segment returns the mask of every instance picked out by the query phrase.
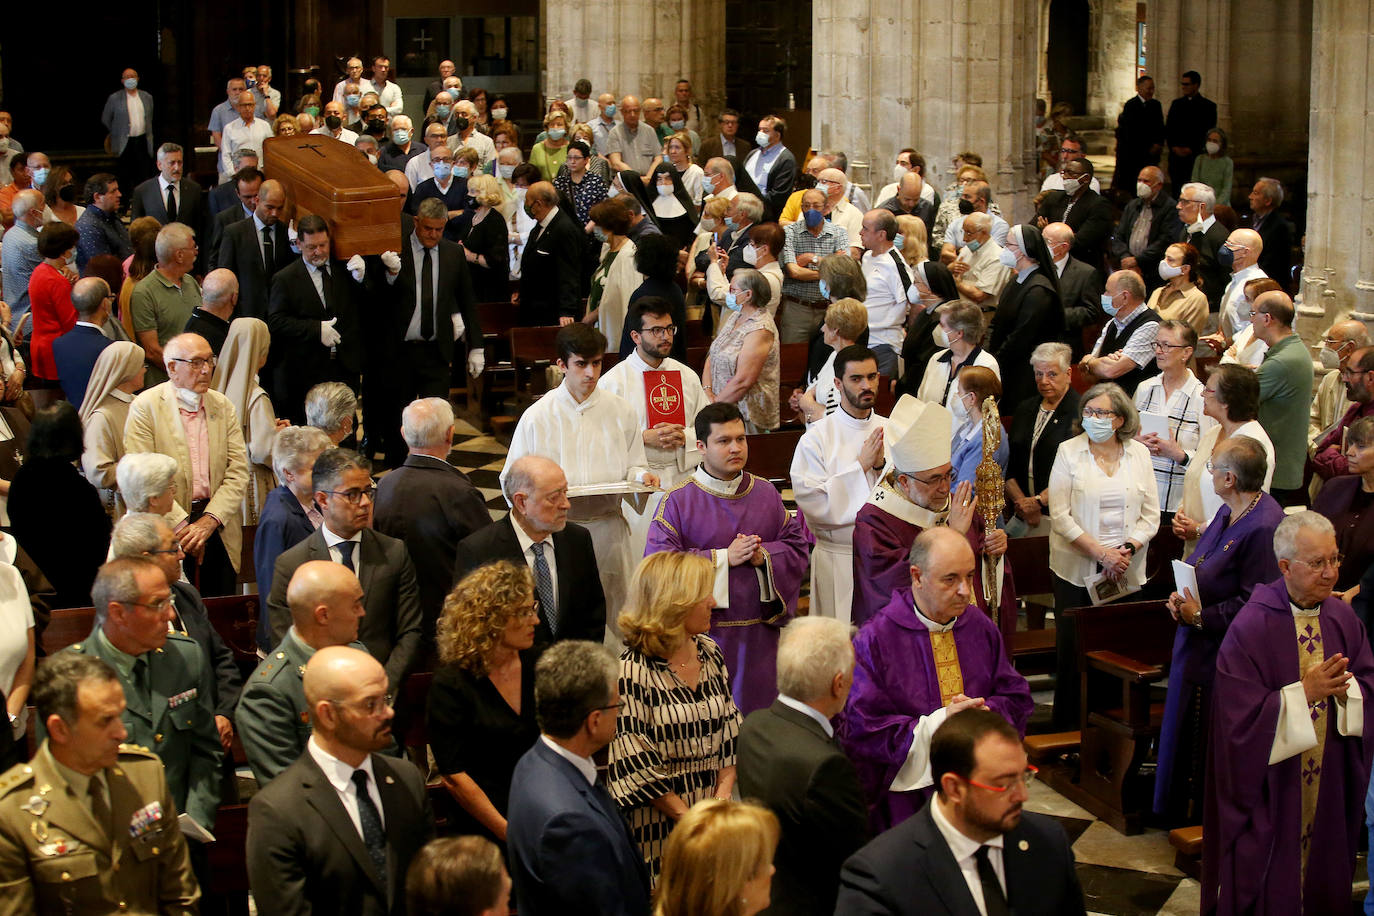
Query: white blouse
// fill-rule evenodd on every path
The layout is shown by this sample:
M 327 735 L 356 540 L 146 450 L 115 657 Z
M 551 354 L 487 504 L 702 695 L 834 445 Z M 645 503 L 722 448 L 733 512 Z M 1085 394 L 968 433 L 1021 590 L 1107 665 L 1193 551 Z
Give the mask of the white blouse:
M 1144 584 L 1146 546 L 1158 530 L 1160 515 L 1158 495 L 1150 453 L 1142 443 L 1132 440 L 1125 443 L 1122 458 L 1115 474 L 1106 476 L 1091 454 L 1086 433 L 1061 443 L 1050 477 L 1048 502 L 1051 522 L 1050 565 L 1055 575 L 1080 588 L 1087 578 L 1099 572 L 1096 562 L 1073 547 L 1072 542 L 1085 533 L 1114 548 L 1129 539 L 1141 545 L 1127 570 L 1127 583 L 1138 588 Z
M 953 360 L 948 349 L 943 349 L 932 355 L 928 362 L 916 396 L 920 401 L 947 406 L 948 396 L 953 389 L 954 381 L 949 376 L 949 369 Z M 971 365 L 989 368 L 1000 381 L 1000 367 L 996 358 L 980 347 Z
M 26 587 L 18 570 L 7 562 L 0 562 L 0 687 L 7 697 L 12 691 L 15 676 L 27 657 L 29 646 L 29 633 L 34 627 L 33 613 Z M 13 726 L 15 738 L 22 737 L 26 729 L 26 717 L 22 712 Z

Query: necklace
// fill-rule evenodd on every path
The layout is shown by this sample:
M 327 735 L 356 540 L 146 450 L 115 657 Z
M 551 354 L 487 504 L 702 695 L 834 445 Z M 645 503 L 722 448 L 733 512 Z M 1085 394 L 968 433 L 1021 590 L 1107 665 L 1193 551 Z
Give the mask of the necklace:
M 1257 505 L 1263 493 L 1261 490 L 1252 499 L 1245 509 L 1233 518 L 1228 521 L 1227 528 L 1231 528 L 1253 510 Z M 1208 553 L 1202 553 L 1198 558 L 1194 566 L 1195 569 L 1200 569 L 1208 556 Z M 1234 543 L 1234 538 L 1223 545 L 1222 550 L 1225 551 Z

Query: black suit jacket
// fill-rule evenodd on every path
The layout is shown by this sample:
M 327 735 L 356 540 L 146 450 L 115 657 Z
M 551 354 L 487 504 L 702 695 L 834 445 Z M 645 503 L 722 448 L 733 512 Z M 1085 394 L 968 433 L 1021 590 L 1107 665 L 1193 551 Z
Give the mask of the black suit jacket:
M 979 916 L 979 912 L 962 874 L 927 805 L 913 816 L 875 839 L 846 862 L 840 877 L 840 890 L 835 913 L 845 916 Z M 1023 811 L 1019 825 L 1004 835 L 1003 863 L 1009 908 L 1019 916 L 1069 916 L 1086 913 L 1083 898 L 1074 867 L 1074 858 L 1063 828 L 1050 817 Z
M 60 383 L 67 400 L 79 408 L 81 404 L 95 364 L 101 352 L 113 342 L 98 329 L 83 325 L 76 325 L 52 341 L 52 351 Z
M 560 317 L 581 318 L 580 283 L 582 257 L 586 245 L 584 233 L 560 207 L 547 229 L 534 228 L 522 255 L 519 288 L 520 323 L 525 326 L 542 326 L 557 325 Z
M 421 651 L 421 619 L 415 571 L 403 542 L 370 529 L 362 529 L 360 547 L 355 554 L 355 566 L 364 594 L 365 615 L 359 625 L 359 639 L 385 668 L 393 691 L 399 686 L 412 668 Z M 267 611 L 270 616 L 272 645 L 279 643 L 293 622 L 286 600 L 287 588 L 296 569 L 306 562 L 314 560 L 332 561 L 323 533 L 320 528 L 303 541 L 283 552 L 276 561 Z
M 1190 148 L 1194 156 L 1204 151 L 1207 132 L 1217 125 L 1217 104 L 1199 93 L 1191 97 L 1180 96 L 1171 101 L 1166 124 L 1167 142 L 1169 146 L 1184 146 Z
M 442 238 L 437 246 L 434 267 L 437 272 L 438 296 L 435 303 L 436 316 L 435 337 L 445 361 L 452 363 L 456 357 L 465 357 L 474 340 L 481 347 L 482 331 L 470 274 L 461 245 Z M 391 287 L 394 297 L 389 334 L 398 347 L 403 341 L 416 307 L 416 267 L 411 247 L 411 234 L 403 238 L 400 252 L 401 270 Z M 461 314 L 465 326 L 461 351 L 457 350 L 452 332 L 452 318 L 453 314 Z
M 304 421 L 304 398 L 310 388 L 321 382 L 335 380 L 356 385 L 363 351 L 357 299 L 361 290 L 341 261 L 331 260 L 329 266 L 331 277 L 327 293 L 331 300 L 328 311 L 317 292 L 303 258 L 297 258 L 273 277 L 268 300 L 268 322 L 274 347 L 287 356 L 276 364 L 274 402 L 280 413 L 299 423 Z M 343 337 L 332 353 L 321 341 L 321 323 L 331 317 L 338 317 L 334 329 Z
M 220 242 L 227 228 L 234 223 L 245 220 L 251 220 L 251 215 L 244 210 L 236 194 L 232 197 L 231 205 L 225 207 L 208 219 L 208 244 L 204 250 L 208 250 L 208 255 L 204 255 L 208 267 L 214 268 Z M 220 187 L 236 187 L 235 181 Z
M 777 157 L 765 179 L 765 186 L 759 189 L 768 212 L 764 219 L 775 220 L 782 211 L 792 191 L 797 172 L 796 159 L 789 149 L 783 148 Z M 746 173 L 749 159 L 755 154 L 751 151 L 740 158 L 744 164 Z
M 606 606 L 590 535 L 586 528 L 569 522 L 563 530 L 552 535 L 557 573 L 559 631 L 557 639 L 584 639 L 600 642 L 605 635 Z M 516 563 L 526 562 L 514 529 L 514 522 L 509 513 L 505 518 L 478 531 L 459 542 L 454 570 L 455 584 L 475 567 L 498 560 L 509 560 Z M 535 643 L 548 643 L 555 640 L 542 607 Z
M 1165 126 L 1163 109 L 1159 100 L 1154 98 L 1144 102 L 1137 94 L 1125 102 L 1119 115 L 1116 130 L 1116 148 L 1117 164 L 1112 183 L 1113 187 L 1133 192 L 1140 169 L 1147 165 L 1158 163 L 1158 151 L 1151 157 L 1151 147 L 1163 145 L 1165 138 Z
M 432 639 L 443 602 L 453 583 L 453 566 L 459 543 L 471 534 L 492 524 L 491 516 L 481 494 L 462 471 L 442 461 L 426 456 L 410 455 L 402 466 L 385 475 L 379 483 L 374 512 L 374 529 L 404 542 L 416 572 L 425 639 Z
M 179 182 L 179 203 L 176 221 L 192 228 L 199 234 L 206 230 L 208 215 L 206 197 L 199 184 L 191 178 L 183 177 Z M 153 216 L 165 225 L 168 221 L 165 198 L 158 177 L 154 176 L 134 187 L 131 211 L 133 219 L 146 215 Z
M 1162 189 L 1152 205 L 1150 227 L 1147 247 L 1137 260 L 1148 290 L 1152 290 L 1162 285 L 1158 272 L 1158 262 L 1164 258 L 1167 247 L 1175 242 L 1181 227 L 1177 211 L 1177 201 Z M 1110 240 L 1110 256 L 1117 262 L 1131 254 L 1129 244 L 1135 222 L 1145 202 L 1133 196 L 1126 206 Z
M 741 794 L 765 804 L 779 819 L 782 829 L 776 856 L 769 913 L 775 916 L 829 916 L 834 912 L 840 866 L 867 841 L 867 812 L 854 766 L 816 720 L 776 699 L 769 708 L 752 711 L 741 726 L 738 747 L 738 771 Z
M 238 201 L 236 182 L 231 180 L 217 185 L 205 196 L 206 202 L 206 217 L 208 221 L 213 221 L 223 210 L 232 208 Z
M 1104 282 L 1099 272 L 1087 264 L 1071 256 L 1066 263 L 1064 271 L 1059 278 L 1060 297 L 1064 307 L 1069 342 L 1076 352 L 1082 349 L 1081 340 L 1083 328 L 1096 322 L 1104 321 L 1106 316 L 1101 307 L 1101 295 L 1104 289 Z
M 1292 251 L 1295 229 L 1283 213 L 1275 211 L 1270 213 L 1256 230 L 1261 237 L 1263 248 L 1258 260 L 1258 265 L 1270 277 L 1274 279 L 1287 289 L 1292 287 Z M 1253 227 L 1254 219 L 1252 214 L 1247 224 Z
M 718 130 L 713 130 L 708 137 L 703 131 L 699 153 L 693 158 L 704 168 L 706 163 L 712 158 L 726 158 Z M 738 134 L 734 141 L 737 157 L 746 157 L 754 147 L 753 141 Z
M 1219 308 L 1220 302 L 1230 279 L 1230 271 L 1218 262 L 1217 253 L 1229 237 L 1229 232 L 1220 221 L 1215 221 L 1206 232 L 1189 234 L 1180 222 L 1178 237 L 1174 241 L 1186 242 L 1194 246 L 1199 254 L 1198 274 L 1203 280 L 1202 289 L 1208 300 L 1210 310 L 1216 312 Z
M 360 835 L 332 784 L 308 751 L 253 796 L 248 813 L 247 866 L 252 893 L 257 900 L 269 902 L 274 915 L 324 913 L 354 916 L 405 916 L 405 877 L 413 857 L 433 834 L 433 819 L 422 775 L 410 761 L 373 754 L 371 760 L 387 841 L 387 873 L 384 884 Z
M 232 650 L 226 646 L 208 617 L 208 611 L 198 590 L 188 582 L 176 581 L 171 584 L 177 617 L 172 623 L 194 640 L 201 649 L 206 669 L 214 672 L 214 714 L 233 720 L 244 678 L 239 669 Z
M 1029 490 L 1029 473 L 1033 468 L 1037 491 L 1047 488 L 1059 444 L 1073 436 L 1072 425 L 1079 414 L 1080 394 L 1070 387 L 1052 414 L 1033 450 L 1031 444 L 1041 399 L 1038 394 L 1027 398 L 1015 407 L 1008 435 L 1009 455 L 1006 479 L 1015 480 L 1027 496 L 1036 495 Z
M 272 277 L 299 257 L 291 249 L 286 224 L 280 220 L 272 227 L 273 259 L 270 276 L 267 271 L 255 221 L 251 219 L 242 219 L 234 222 L 224 229 L 211 263 L 212 268 L 225 268 L 234 272 L 239 284 L 239 296 L 236 309 L 236 317 L 250 317 L 266 319 L 268 312 L 268 300 Z
M 1101 271 L 1108 240 L 1112 230 L 1112 210 L 1110 204 L 1098 193 L 1088 188 L 1069 212 L 1066 220 L 1064 213 L 1069 201 L 1069 195 L 1063 191 L 1050 191 L 1041 203 L 1040 212 L 1049 222 L 1065 222 L 1074 230 L 1075 238 L 1071 251 L 1071 255 Z

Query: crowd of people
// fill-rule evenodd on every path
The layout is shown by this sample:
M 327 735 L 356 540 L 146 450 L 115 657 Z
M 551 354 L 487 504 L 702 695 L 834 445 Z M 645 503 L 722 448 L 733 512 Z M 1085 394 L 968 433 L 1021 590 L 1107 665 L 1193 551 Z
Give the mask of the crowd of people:
M 189 145 L 154 141 L 153 97 L 129 69 L 103 110 L 116 166 L 86 179 L 80 208 L 71 170 L 19 145 L 6 114 L 0 319 L 0 683 L 13 726 L 0 736 L 0 872 L 14 912 L 73 905 L 181 912 L 220 907 L 207 850 L 220 805 L 237 801 L 236 747 L 254 776 L 244 857 L 258 911 L 643 914 L 1085 912 L 1068 841 L 1054 821 L 1021 810 L 1036 771 L 1021 745 L 1034 705 L 1007 645 L 1020 613 L 1010 540 L 1041 536 L 1055 592 L 1055 730 L 1083 726 L 1076 609 L 1152 596 L 1177 630 L 1153 788 L 1157 823 L 1204 826 L 1203 911 L 1242 912 L 1276 899 L 1319 913 L 1348 908 L 1374 738 L 1362 698 L 1374 685 L 1365 578 L 1374 590 L 1374 346 L 1360 321 L 1334 323 L 1314 357 L 1293 331 L 1292 238 L 1280 182 L 1258 179 L 1244 221 L 1230 207 L 1236 170 L 1194 71 L 1165 122 L 1148 76 L 1122 111 L 1114 178 L 1105 192 L 1059 107 L 1040 124 L 1045 180 L 1028 213 L 1002 209 L 977 152 L 959 152 L 941 189 L 917 149 L 898 150 L 885 188 L 852 182 L 844 152 L 796 150 L 783 116 L 704 115 L 684 79 L 665 100 L 575 89 L 519 123 L 507 99 L 463 82 L 446 60 L 413 119 L 384 56 L 284 101 L 268 67 L 246 68 L 208 119 L 218 181 L 208 190 L 187 174 Z M 458 427 L 449 389 L 488 373 L 479 304 L 526 326 L 556 326 L 554 386 L 519 415 L 499 480 L 508 511 L 496 521 L 472 479 L 449 463 Z M 354 147 L 406 199 L 394 251 L 340 258 L 325 216 L 298 211 L 290 183 L 270 178 L 272 137 L 308 135 Z M 204 604 L 249 584 L 261 596 L 255 669 L 240 668 Z M 772 482 L 749 472 L 750 449 L 795 430 L 790 509 Z M 45 659 L 38 636 L 53 609 L 94 607 L 90 635 Z M 1146 558 L 1161 530 L 1178 539 L 1188 585 L 1147 578 Z M 805 380 L 783 377 L 785 346 L 806 354 Z

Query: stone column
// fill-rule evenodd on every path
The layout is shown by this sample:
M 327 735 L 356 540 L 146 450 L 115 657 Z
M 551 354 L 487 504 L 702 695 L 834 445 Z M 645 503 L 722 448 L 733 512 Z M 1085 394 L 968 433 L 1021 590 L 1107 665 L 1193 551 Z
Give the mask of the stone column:
M 607 90 L 617 95 L 656 96 L 671 104 L 674 86 L 678 78 L 688 78 L 707 118 L 724 105 L 725 40 L 725 0 L 672 0 L 651 4 L 627 0 L 580 0 L 574 3 L 547 2 L 542 3 L 544 60 L 545 64 L 543 91 L 547 97 L 568 98 L 577 79 L 585 77 L 592 81 L 595 95 Z
M 1231 116 L 1230 105 L 1231 33 L 1232 0 L 1151 0 L 1147 17 L 1147 63 L 1156 83 L 1157 93 L 1167 115 L 1170 102 L 1179 95 L 1179 77 L 1185 70 L 1196 70 L 1202 77 L 1201 94 L 1218 104 L 1218 121 L 1229 130 Z M 1244 16 L 1244 0 L 1234 3 Z
M 969 148 L 980 153 L 1002 211 L 1011 221 L 1027 218 L 1035 160 L 1033 122 L 1037 67 L 1034 40 L 1038 18 L 1036 0 L 815 0 L 813 59 L 813 147 L 845 149 L 851 161 L 871 162 L 874 185 L 882 185 L 897 151 L 910 145 L 925 155 L 929 177 L 941 191 L 951 178 L 949 165 L 952 154 Z
M 1303 307 L 1300 313 L 1303 337 L 1310 345 L 1319 333 L 1347 313 L 1374 329 L 1374 247 L 1369 240 L 1374 231 L 1374 184 L 1368 176 L 1369 157 L 1374 153 L 1374 119 L 1370 119 L 1374 90 L 1374 55 L 1369 38 L 1374 25 L 1374 10 L 1366 0 L 1328 0 L 1316 4 L 1313 13 L 1310 134 L 1306 255 L 1302 278 Z
M 1106 129 L 1113 129 L 1122 106 L 1135 92 L 1136 54 L 1136 0 L 1094 0 L 1089 4 L 1092 15 L 1088 70 L 1087 115 L 1104 118 Z

